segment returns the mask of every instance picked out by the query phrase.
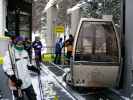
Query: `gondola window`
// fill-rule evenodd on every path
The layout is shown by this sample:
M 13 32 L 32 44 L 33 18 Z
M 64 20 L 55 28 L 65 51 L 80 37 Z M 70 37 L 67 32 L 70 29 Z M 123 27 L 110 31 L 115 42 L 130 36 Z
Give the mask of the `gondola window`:
M 86 21 L 82 23 L 79 33 L 76 47 L 75 58 L 76 61 L 82 61 L 99 62 L 108 62 L 117 63 L 118 61 L 118 55 L 119 57 L 118 48 L 116 34 L 114 30 L 113 25 L 111 22 L 88 22 Z

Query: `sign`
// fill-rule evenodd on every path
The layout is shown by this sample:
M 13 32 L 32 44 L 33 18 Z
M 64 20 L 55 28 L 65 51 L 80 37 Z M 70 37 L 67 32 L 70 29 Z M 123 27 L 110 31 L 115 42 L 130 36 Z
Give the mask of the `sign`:
M 55 33 L 64 33 L 64 26 L 55 26 Z

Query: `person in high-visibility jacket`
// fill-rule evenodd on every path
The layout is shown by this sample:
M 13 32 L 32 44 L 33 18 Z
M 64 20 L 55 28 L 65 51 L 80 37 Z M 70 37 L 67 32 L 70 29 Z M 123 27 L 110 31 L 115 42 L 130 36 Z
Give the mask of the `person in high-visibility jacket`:
M 70 33 L 68 40 L 65 41 L 64 46 L 67 47 L 67 61 L 69 65 L 70 63 L 70 59 L 72 56 L 73 49 L 73 45 L 74 39 L 72 35 Z

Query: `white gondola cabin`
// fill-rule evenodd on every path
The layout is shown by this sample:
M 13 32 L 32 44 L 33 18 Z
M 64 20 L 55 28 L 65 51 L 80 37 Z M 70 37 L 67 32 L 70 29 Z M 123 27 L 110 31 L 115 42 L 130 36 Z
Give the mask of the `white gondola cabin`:
M 116 31 L 115 30 L 112 20 L 105 19 L 81 18 L 77 31 L 75 35 L 74 41 L 73 52 L 73 60 L 71 68 L 71 72 L 70 72 L 72 84 L 73 86 L 90 87 L 115 87 L 119 80 L 120 66 L 120 46 L 119 37 Z

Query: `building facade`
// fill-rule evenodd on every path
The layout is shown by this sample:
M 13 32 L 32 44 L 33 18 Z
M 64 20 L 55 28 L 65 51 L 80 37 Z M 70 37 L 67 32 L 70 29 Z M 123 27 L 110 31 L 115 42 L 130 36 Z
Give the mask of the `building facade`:
M 22 1 L 18 0 L 0 0 L 0 14 L 1 12 L 0 17 L 0 34 L 3 35 L 9 35 L 7 36 L 14 35 L 18 36 L 20 35 L 25 37 L 29 37 L 31 36 L 32 26 L 31 27 L 32 23 L 32 1 L 30 0 L 20 0 Z M 5 34 L 5 31 L 7 31 L 7 34 Z

